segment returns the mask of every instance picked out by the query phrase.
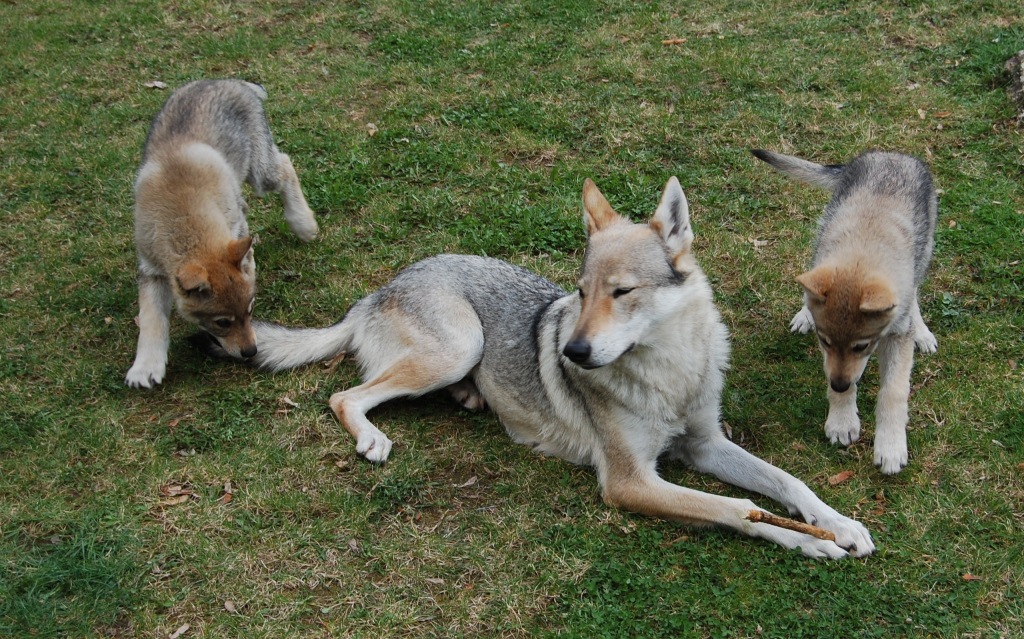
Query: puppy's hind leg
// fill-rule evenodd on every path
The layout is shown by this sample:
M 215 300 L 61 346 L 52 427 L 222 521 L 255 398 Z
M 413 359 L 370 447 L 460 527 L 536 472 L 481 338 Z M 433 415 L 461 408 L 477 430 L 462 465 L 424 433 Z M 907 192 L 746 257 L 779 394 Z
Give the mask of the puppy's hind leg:
M 300 182 L 289 156 L 278 151 L 277 156 L 278 182 L 279 191 L 282 197 L 285 217 L 290 229 L 303 241 L 310 241 L 315 237 L 318 231 L 318 225 L 314 217 L 314 213 L 309 207 L 303 194 Z
M 136 356 L 133 365 L 127 373 L 125 379 L 127 385 L 134 388 L 150 388 L 161 383 L 165 375 L 169 340 L 169 323 L 173 302 L 173 294 L 167 281 L 162 278 L 140 273 L 138 277 L 139 293 L 139 333 Z
M 916 348 L 923 353 L 936 353 L 938 344 L 937 340 L 933 333 L 929 330 L 922 317 L 918 302 L 915 295 L 912 310 L 912 327 Z

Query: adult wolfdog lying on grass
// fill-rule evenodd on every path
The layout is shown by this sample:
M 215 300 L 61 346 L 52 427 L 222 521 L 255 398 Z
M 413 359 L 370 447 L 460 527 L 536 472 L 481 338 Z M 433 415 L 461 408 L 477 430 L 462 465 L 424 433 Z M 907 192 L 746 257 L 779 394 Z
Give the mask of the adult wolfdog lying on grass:
M 692 233 L 687 202 L 676 178 L 671 179 L 649 224 L 634 224 L 617 214 L 590 180 L 584 186 L 584 216 L 589 237 L 578 293 L 567 294 L 553 283 L 507 263 L 483 257 L 440 255 L 409 266 L 390 283 L 353 306 L 341 322 L 324 329 L 297 329 L 255 322 L 260 348 L 252 364 L 277 371 L 352 351 L 362 370 L 364 383 L 331 396 L 330 407 L 356 441 L 356 450 L 370 461 L 384 462 L 393 442 L 366 418 L 367 411 L 387 400 L 447 388 L 468 408 L 491 406 L 513 439 L 542 453 L 595 467 L 606 503 L 633 511 L 697 525 L 720 525 L 819 557 L 865 556 L 875 549 L 864 526 L 837 513 L 794 477 L 743 450 L 724 436 L 719 420 L 720 400 L 729 349 L 727 332 L 714 305 L 709 284 L 691 254 Z M 657 460 L 666 453 L 720 479 L 773 498 L 807 521 L 835 533 L 835 542 L 745 519 L 754 503 L 705 493 L 666 482 L 657 473 Z

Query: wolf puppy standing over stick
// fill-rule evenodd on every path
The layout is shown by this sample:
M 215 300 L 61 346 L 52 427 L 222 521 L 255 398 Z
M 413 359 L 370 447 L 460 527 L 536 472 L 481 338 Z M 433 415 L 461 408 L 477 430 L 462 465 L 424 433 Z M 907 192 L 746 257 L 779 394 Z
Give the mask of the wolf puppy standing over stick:
M 686 199 L 676 178 L 670 179 L 650 223 L 635 224 L 617 214 L 590 180 L 584 186 L 584 216 L 589 239 L 577 293 L 567 294 L 553 283 L 504 262 L 476 256 L 440 255 L 407 267 L 392 282 L 354 305 L 341 322 L 325 329 L 297 329 L 255 322 L 261 351 L 250 361 L 265 369 L 284 370 L 351 351 L 362 369 L 363 384 L 332 395 L 329 406 L 356 441 L 356 451 L 375 463 L 386 461 L 393 442 L 367 419 L 366 412 L 383 402 L 446 388 L 467 408 L 491 407 L 515 441 L 574 463 L 595 466 L 605 501 L 620 508 L 697 525 L 720 525 L 819 557 L 865 556 L 875 550 L 867 529 L 824 504 L 803 482 L 744 451 L 724 436 L 719 421 L 720 398 L 729 351 L 727 332 L 712 301 L 712 290 L 689 250 L 693 238 Z M 732 484 L 770 496 L 807 521 L 835 533 L 834 542 L 746 519 L 754 505 L 748 500 L 711 495 L 669 483 L 657 474 L 657 459 L 665 452 Z
M 925 279 L 932 255 L 937 215 L 937 198 L 930 172 L 920 160 L 906 155 L 874 151 L 864 153 L 843 166 L 823 166 L 798 158 L 756 149 L 753 155 L 798 180 L 833 192 L 821 219 L 811 270 L 797 277 L 804 290 L 804 306 L 791 322 L 791 331 L 805 333 L 815 329 L 824 358 L 824 366 L 829 382 L 829 411 L 824 430 L 832 442 L 848 445 L 860 438 L 860 424 L 856 402 L 857 384 L 873 351 L 878 353 L 881 385 L 877 400 L 874 463 L 885 475 L 899 472 L 908 462 L 906 431 L 914 346 L 927 353 L 937 350 L 937 341 L 922 319 L 918 302 L 918 288 Z
M 139 337 L 135 360 L 124 381 L 131 387 L 152 387 L 164 379 L 169 343 L 169 317 L 174 303 L 183 317 L 198 324 L 234 357 L 249 357 L 257 353 L 257 339 L 250 322 L 255 292 L 255 267 L 241 186 L 247 180 L 258 196 L 269 190 L 282 194 L 285 217 L 292 231 L 303 241 L 311 240 L 319 230 L 288 156 L 279 151 L 273 141 L 261 102 L 268 96 L 261 86 L 237 80 L 206 80 L 190 83 L 173 92 L 151 125 L 135 185 L 135 235 L 138 258 L 139 310 Z

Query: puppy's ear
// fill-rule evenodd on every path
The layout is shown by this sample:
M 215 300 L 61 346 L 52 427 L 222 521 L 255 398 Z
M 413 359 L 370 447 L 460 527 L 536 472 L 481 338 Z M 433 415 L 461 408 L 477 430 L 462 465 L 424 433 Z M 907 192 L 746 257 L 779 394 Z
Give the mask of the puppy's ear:
M 896 294 L 888 282 L 876 277 L 868 280 L 861 286 L 861 297 L 859 309 L 863 314 L 879 314 L 887 312 L 895 308 L 897 301 Z
M 677 257 L 689 251 L 694 235 L 690 224 L 688 210 L 688 202 L 677 178 L 673 176 L 668 181 L 664 189 L 658 206 L 649 224 L 650 228 L 658 233 L 673 255 Z
M 226 258 L 228 262 L 241 270 L 243 262 L 246 258 L 251 256 L 252 245 L 253 241 L 251 237 L 246 237 L 230 241 L 227 246 L 226 251 Z
M 210 287 L 207 269 L 197 263 L 189 263 L 181 266 L 176 275 L 176 281 L 180 289 L 187 295 L 200 295 L 210 292 Z
M 796 281 L 804 288 L 806 294 L 811 300 L 819 303 L 824 302 L 835 283 L 835 269 L 821 266 L 811 270 L 796 277 Z
M 584 219 L 588 236 L 622 219 L 613 209 L 593 181 L 588 178 L 584 181 L 583 194 Z

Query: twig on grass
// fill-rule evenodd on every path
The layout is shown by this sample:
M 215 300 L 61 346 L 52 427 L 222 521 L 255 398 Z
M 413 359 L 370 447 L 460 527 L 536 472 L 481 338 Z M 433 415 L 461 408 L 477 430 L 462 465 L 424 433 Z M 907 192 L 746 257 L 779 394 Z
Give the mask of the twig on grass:
M 745 519 L 755 523 L 762 523 L 807 534 L 820 539 L 834 542 L 836 538 L 833 532 L 806 523 L 791 519 L 777 516 L 767 512 L 759 510 L 751 510 Z

